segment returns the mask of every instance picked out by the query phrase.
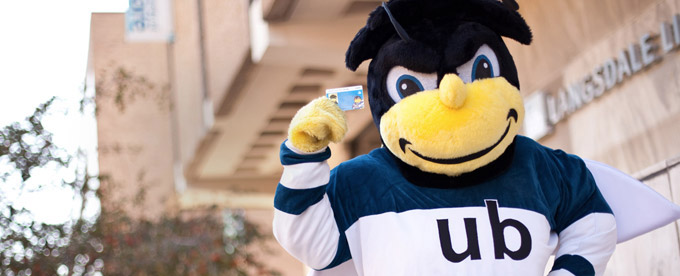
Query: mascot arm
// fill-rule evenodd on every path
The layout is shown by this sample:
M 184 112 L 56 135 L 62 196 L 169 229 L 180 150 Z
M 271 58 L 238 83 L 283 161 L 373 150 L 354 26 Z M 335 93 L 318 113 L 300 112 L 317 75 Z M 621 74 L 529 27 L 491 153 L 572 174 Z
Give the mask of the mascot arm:
M 326 189 L 330 181 L 330 169 L 326 161 L 332 154 L 327 146 L 330 141 L 339 142 L 344 135 L 346 130 L 344 115 L 334 102 L 324 98 L 320 98 L 313 101 L 301 109 L 292 120 L 289 130 L 289 139 L 282 144 L 280 154 L 281 160 L 284 170 L 275 194 L 274 204 L 275 210 L 273 226 L 274 235 L 280 244 L 292 255 L 310 267 L 319 270 L 328 267 L 340 254 L 338 248 L 342 238 L 335 220 L 334 213 Z
M 567 275 L 603 275 L 608 261 L 614 251 L 617 239 L 615 219 L 610 208 L 598 189 L 592 176 L 581 159 L 577 157 L 559 152 L 558 157 L 562 156 L 561 165 L 562 177 L 561 198 L 555 219 L 559 240 L 555 261 L 550 276 Z

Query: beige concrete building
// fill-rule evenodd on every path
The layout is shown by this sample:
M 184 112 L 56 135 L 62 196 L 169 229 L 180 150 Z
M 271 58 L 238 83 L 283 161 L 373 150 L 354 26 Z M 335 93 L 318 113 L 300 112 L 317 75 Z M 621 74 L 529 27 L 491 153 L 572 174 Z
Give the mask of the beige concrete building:
M 100 171 L 120 183 L 135 183 L 148 186 L 148 214 L 215 204 L 222 207 L 245 209 L 248 218 L 270 228 L 273 196 L 281 171 L 278 155 L 279 144 L 285 139 L 288 123 L 296 111 L 311 99 L 321 96 L 326 88 L 365 84 L 367 64 L 352 72 L 344 68 L 344 54 L 349 43 L 379 1 L 321 0 L 172 0 L 175 40 L 167 43 L 146 43 L 125 41 L 124 14 L 92 14 L 88 75 L 97 89 Z M 674 0 L 541 0 L 519 0 L 520 11 L 534 31 L 534 42 L 529 47 L 507 40 L 516 62 L 527 107 L 526 133 L 546 145 L 606 163 L 644 179 L 650 186 L 668 198 L 680 203 L 680 103 L 680 30 L 680 1 Z M 620 246 L 608 268 L 608 275 L 669 275 L 680 270 L 680 234 L 677 222 Z M 350 131 L 342 144 L 332 146 L 331 166 L 379 146 L 380 142 L 368 109 L 347 112 Z M 276 257 L 266 260 L 286 275 L 302 275 L 303 266 L 279 249 Z M 120 187 L 121 191 L 132 192 L 134 187 Z

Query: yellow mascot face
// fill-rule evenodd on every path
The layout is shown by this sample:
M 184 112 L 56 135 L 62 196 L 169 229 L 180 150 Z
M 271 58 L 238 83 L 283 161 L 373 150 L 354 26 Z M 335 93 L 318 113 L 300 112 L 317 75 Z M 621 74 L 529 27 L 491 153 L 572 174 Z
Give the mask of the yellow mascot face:
M 380 119 L 380 134 L 387 148 L 402 161 L 423 171 L 454 176 L 469 172 L 488 164 L 499 157 L 513 141 L 520 128 L 524 115 L 523 103 L 519 91 L 503 77 L 486 78 L 465 84 L 457 74 L 447 74 L 442 78 L 438 89 L 424 91 L 405 97 L 391 107 Z

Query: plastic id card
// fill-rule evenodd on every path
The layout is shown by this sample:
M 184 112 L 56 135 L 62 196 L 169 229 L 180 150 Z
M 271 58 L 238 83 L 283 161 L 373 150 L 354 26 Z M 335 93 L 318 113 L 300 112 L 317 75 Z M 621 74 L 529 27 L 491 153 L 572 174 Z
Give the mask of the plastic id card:
M 345 87 L 340 88 L 326 89 L 326 97 L 332 100 L 339 105 L 342 111 L 361 109 L 365 108 L 364 107 L 364 102 L 363 89 L 361 85 L 357 86 Z

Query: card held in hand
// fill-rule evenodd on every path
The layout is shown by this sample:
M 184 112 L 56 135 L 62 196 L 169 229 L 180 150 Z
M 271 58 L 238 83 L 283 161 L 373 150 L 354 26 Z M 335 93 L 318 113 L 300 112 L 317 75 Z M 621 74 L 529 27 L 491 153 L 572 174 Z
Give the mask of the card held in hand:
M 326 91 L 326 97 L 336 102 L 343 111 L 360 109 L 364 109 L 364 102 L 363 87 L 360 85 L 354 86 L 338 88 L 328 89 Z

